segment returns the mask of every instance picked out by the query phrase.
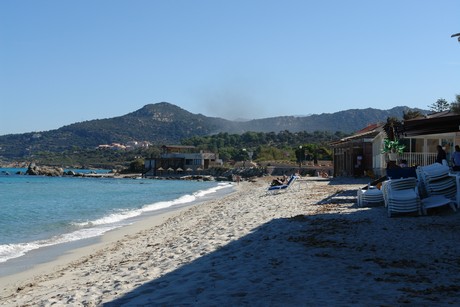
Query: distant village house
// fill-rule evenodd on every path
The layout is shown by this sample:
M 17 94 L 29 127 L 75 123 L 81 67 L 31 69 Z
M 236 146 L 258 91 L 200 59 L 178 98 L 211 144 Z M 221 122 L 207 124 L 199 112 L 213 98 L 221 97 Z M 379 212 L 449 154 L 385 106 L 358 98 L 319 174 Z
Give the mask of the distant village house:
M 106 144 L 99 145 L 97 148 L 99 150 L 131 150 L 139 148 L 148 148 L 151 144 L 150 142 L 144 141 L 138 142 L 140 141 L 130 141 L 125 144 L 118 143 Z
M 207 152 L 198 149 L 194 146 L 168 145 L 164 145 L 162 148 L 162 152 L 159 158 L 145 159 L 145 164 L 144 166 L 146 170 L 145 177 L 153 176 L 157 176 L 177 174 L 194 174 L 208 169 L 214 166 L 220 166 L 223 164 L 221 159 L 219 159 L 217 153 Z

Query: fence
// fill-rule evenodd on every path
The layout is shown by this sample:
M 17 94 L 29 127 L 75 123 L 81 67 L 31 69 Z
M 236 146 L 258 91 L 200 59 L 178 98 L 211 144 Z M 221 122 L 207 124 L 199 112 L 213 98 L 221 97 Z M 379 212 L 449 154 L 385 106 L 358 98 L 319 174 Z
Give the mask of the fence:
M 406 160 L 409 167 L 415 165 L 419 166 L 423 166 L 435 163 L 437 154 L 435 153 L 425 153 L 415 152 L 409 153 L 405 152 L 405 153 L 400 154 L 400 160 Z

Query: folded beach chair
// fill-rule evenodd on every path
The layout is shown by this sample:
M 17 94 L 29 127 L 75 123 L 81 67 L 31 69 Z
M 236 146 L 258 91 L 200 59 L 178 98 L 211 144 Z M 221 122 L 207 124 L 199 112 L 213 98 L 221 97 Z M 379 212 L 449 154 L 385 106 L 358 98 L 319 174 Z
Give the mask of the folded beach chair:
M 416 171 L 419 182 L 419 189 L 422 200 L 422 208 L 425 215 L 427 213 L 427 209 L 449 205 L 455 212 L 458 205 L 458 191 L 456 177 L 450 175 L 450 170 L 448 166 L 436 163 L 426 166 L 418 167 Z
M 293 175 L 292 175 L 287 183 L 288 184 L 282 185 L 268 187 L 267 194 L 274 194 L 276 193 L 284 190 L 285 191 L 289 189 L 294 183 L 298 178 L 297 176 Z
M 357 195 L 357 203 L 358 207 L 383 205 L 384 201 L 383 192 L 379 189 L 374 186 L 371 186 L 370 184 L 366 187 L 358 190 Z
M 420 198 L 418 194 L 417 185 L 417 179 L 413 177 L 398 179 L 392 179 L 384 182 L 382 186 L 383 194 L 387 211 L 388 217 L 390 217 L 395 213 L 404 213 L 417 212 L 420 216 L 422 213 L 422 206 Z

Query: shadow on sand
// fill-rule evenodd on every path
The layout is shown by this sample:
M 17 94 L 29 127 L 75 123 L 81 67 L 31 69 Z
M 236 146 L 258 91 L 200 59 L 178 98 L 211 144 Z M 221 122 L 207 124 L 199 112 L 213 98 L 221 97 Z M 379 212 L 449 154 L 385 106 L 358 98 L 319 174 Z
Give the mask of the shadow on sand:
M 103 306 L 169 306 L 173 305 L 218 306 L 253 305 L 257 306 L 354 305 L 372 305 L 428 304 L 436 301 L 446 303 L 459 302 L 460 287 L 449 287 L 458 284 L 459 266 L 454 263 L 444 263 L 441 251 L 445 246 L 438 250 L 434 243 L 437 237 L 444 234 L 448 226 L 459 228 L 457 215 L 444 216 L 447 220 L 439 222 L 443 217 L 421 217 L 405 219 L 388 219 L 383 206 L 346 214 L 327 213 L 308 216 L 301 215 L 290 218 L 275 219 L 255 229 L 249 234 L 166 274 L 141 285 L 117 299 L 107 303 Z M 398 238 L 385 238 L 386 231 L 399 228 L 406 238 L 418 238 L 422 235 L 432 248 L 415 250 L 413 243 L 405 247 Z M 356 191 L 343 191 L 342 197 L 348 200 L 340 203 L 354 206 L 356 199 Z M 318 203 L 317 206 L 332 206 L 330 197 Z M 438 291 L 428 291 L 440 284 L 448 288 Z M 442 275 L 432 274 L 437 268 L 442 268 Z M 418 258 L 420 252 L 426 253 L 428 257 Z M 441 261 L 433 267 L 432 258 Z M 434 225 L 431 229 L 425 227 L 428 222 Z M 458 256 L 460 247 L 453 247 Z M 376 223 L 377 219 L 384 223 Z

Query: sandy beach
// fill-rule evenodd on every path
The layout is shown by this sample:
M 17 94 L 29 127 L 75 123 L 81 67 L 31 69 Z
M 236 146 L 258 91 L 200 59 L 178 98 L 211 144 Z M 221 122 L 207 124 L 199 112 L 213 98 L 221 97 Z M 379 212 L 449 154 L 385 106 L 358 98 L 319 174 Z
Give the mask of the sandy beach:
M 220 306 L 422 306 L 460 304 L 460 214 L 447 207 L 431 211 L 427 216 L 404 216 L 388 218 L 384 207 L 360 208 L 356 207 L 356 191 L 366 181 L 349 178 L 326 180 L 318 178 L 302 178 L 290 190 L 273 195 L 266 194 L 269 178 L 249 182 L 242 182 L 236 186 L 236 192 L 202 204 L 140 222 L 133 226 L 107 234 L 100 243 L 77 250 L 71 254 L 23 273 L 0 278 L 0 306 L 169 306 L 173 305 Z

